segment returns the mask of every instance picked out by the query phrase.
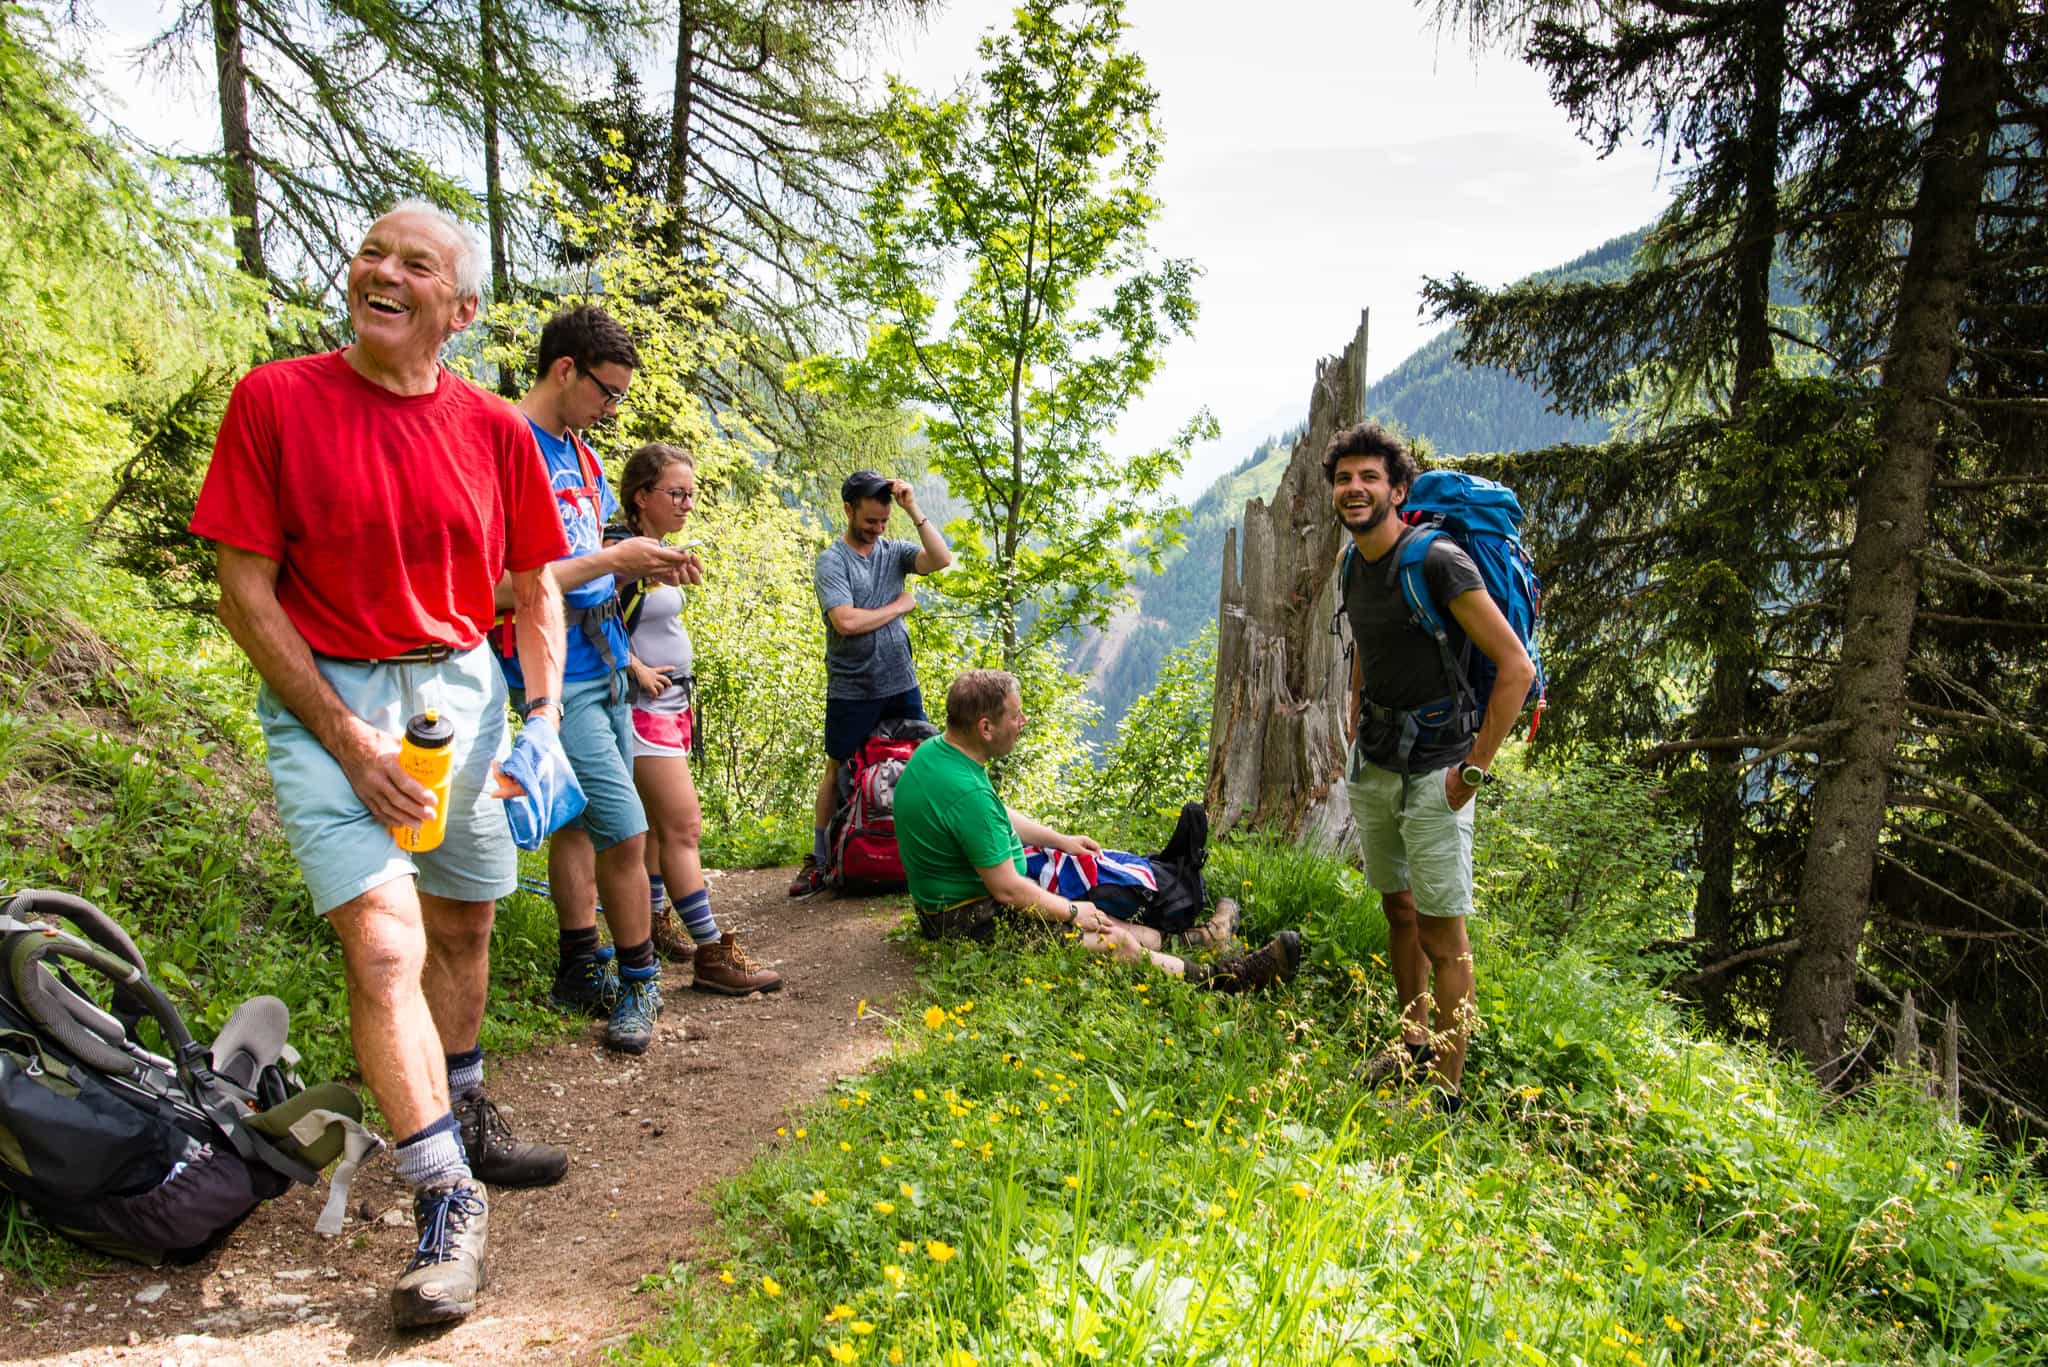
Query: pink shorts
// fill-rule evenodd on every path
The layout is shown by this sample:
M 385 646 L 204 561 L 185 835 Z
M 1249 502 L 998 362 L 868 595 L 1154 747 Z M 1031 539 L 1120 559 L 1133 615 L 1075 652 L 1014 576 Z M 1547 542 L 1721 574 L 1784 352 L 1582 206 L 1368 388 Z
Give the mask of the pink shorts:
M 694 709 L 678 713 L 659 713 L 633 708 L 631 714 L 633 726 L 633 757 L 688 758 L 692 749 Z

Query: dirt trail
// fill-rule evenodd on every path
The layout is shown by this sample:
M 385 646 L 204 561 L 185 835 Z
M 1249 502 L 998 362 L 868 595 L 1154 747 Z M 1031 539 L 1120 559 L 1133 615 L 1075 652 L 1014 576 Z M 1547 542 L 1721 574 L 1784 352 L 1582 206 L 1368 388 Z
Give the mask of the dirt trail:
M 785 899 L 788 870 L 714 873 L 711 891 L 722 924 L 744 935 L 750 952 L 785 974 L 779 994 L 736 1001 L 687 990 L 688 969 L 667 969 L 667 1006 L 656 1045 L 637 1061 L 603 1052 L 597 1034 L 491 1064 L 490 1091 L 517 1134 L 570 1145 L 570 1177 L 552 1189 L 491 1193 L 490 1287 L 473 1318 L 440 1334 L 393 1335 L 386 1293 L 414 1243 L 409 1200 L 386 1156 L 367 1166 L 354 1187 L 347 1230 L 332 1242 L 311 1233 L 324 1195 L 298 1188 L 254 1214 L 217 1253 L 190 1268 L 156 1270 L 124 1266 L 45 1292 L 0 1275 L 0 1360 L 56 1363 L 239 1364 L 302 1367 L 361 1360 L 461 1363 L 586 1362 L 662 1312 L 661 1297 L 633 1293 L 639 1279 L 716 1245 L 716 1224 L 705 1200 L 712 1186 L 742 1169 L 796 1109 L 886 1052 L 884 1029 L 872 1019 L 854 1021 L 859 998 L 885 1004 L 914 985 L 910 958 L 881 937 L 897 914 L 887 902 Z

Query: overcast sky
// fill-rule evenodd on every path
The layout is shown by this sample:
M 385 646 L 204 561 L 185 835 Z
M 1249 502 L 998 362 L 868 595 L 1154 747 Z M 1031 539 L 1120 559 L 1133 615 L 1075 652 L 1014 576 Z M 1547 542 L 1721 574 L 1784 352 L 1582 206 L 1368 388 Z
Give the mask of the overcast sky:
M 1225 437 L 1199 453 L 1181 485 L 1190 496 L 1272 430 L 1304 415 L 1315 360 L 1347 342 L 1361 308 L 1372 309 L 1369 373 L 1380 377 L 1432 334 L 1417 310 L 1421 278 L 1458 272 L 1499 284 L 1563 261 L 1652 219 L 1664 203 L 1655 153 L 1631 146 L 1602 161 L 1577 140 L 1536 74 L 1504 55 L 1477 56 L 1456 37 L 1438 37 L 1420 8 L 1393 0 L 1270 0 L 1254 5 L 1206 0 L 1129 0 L 1130 42 L 1160 93 L 1166 155 L 1155 189 L 1165 206 L 1153 240 L 1163 253 L 1193 258 L 1205 272 L 1197 288 L 1202 310 L 1194 339 L 1176 343 L 1150 393 L 1127 415 L 1114 445 L 1136 449 L 1166 440 L 1202 404 L 1219 418 Z M 206 88 L 189 79 L 179 91 L 138 80 L 126 55 L 172 11 L 157 0 L 108 0 L 97 12 L 110 27 L 91 55 L 110 87 L 127 93 L 126 119 L 156 141 L 217 146 Z M 921 28 L 897 34 L 872 59 L 926 89 L 950 88 L 973 74 L 978 36 L 1011 18 L 1002 0 L 955 0 Z M 649 70 L 649 92 L 666 91 L 659 72 Z

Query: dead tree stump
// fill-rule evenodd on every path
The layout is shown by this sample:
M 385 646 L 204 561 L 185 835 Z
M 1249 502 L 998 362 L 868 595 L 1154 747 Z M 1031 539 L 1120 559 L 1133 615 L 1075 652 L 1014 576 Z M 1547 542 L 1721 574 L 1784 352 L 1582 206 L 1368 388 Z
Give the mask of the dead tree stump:
M 1369 311 L 1364 311 L 1350 345 L 1317 365 L 1306 433 L 1294 446 L 1286 472 L 1271 501 L 1249 500 L 1241 528 L 1225 532 L 1207 803 L 1213 826 L 1220 832 L 1243 823 L 1334 848 L 1347 841 L 1352 827 L 1344 787 L 1347 667 L 1330 626 L 1335 605 L 1333 577 L 1341 540 L 1322 467 L 1322 453 L 1334 431 L 1363 421 Z

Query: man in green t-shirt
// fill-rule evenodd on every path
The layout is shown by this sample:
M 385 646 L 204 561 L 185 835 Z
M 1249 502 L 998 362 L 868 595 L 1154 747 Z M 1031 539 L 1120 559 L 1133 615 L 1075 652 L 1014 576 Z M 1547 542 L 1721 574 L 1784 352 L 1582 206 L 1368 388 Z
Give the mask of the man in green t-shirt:
M 1256 952 L 1204 965 L 1163 952 L 1163 938 L 1156 929 L 1120 920 L 1089 902 L 1069 900 L 1027 877 L 1023 843 L 1073 854 L 1101 855 L 1101 847 L 1088 837 L 1063 834 L 1006 807 L 987 778 L 986 765 L 1014 748 L 1026 722 L 1015 677 L 1001 671 L 974 670 L 957 677 L 947 693 L 947 730 L 918 748 L 897 782 L 893 806 L 897 842 L 924 934 L 987 938 L 1003 918 L 1074 926 L 1086 948 L 1132 962 L 1145 957 L 1165 972 L 1219 991 L 1242 992 L 1293 978 L 1303 950 L 1298 932 L 1285 931 Z

